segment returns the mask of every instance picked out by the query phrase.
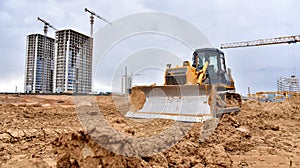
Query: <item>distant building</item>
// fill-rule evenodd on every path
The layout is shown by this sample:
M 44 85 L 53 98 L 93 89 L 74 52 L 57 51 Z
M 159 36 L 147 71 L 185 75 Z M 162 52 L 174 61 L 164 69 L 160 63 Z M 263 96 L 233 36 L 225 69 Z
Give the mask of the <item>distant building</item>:
M 280 91 L 297 92 L 299 92 L 300 90 L 299 86 L 299 82 L 298 77 L 297 79 L 294 75 L 289 78 L 285 77 L 281 77 L 277 79 L 277 90 Z
M 54 59 L 54 51 L 55 39 L 39 34 L 31 34 L 27 36 L 26 49 L 26 53 L 25 76 L 25 93 L 49 93 L 53 92 L 53 81 Z
M 62 92 L 79 93 L 88 94 L 86 93 L 91 93 L 92 89 L 92 40 L 90 37 L 70 29 L 65 30 L 60 30 L 56 32 L 55 59 L 53 86 L 53 90 L 58 93 Z

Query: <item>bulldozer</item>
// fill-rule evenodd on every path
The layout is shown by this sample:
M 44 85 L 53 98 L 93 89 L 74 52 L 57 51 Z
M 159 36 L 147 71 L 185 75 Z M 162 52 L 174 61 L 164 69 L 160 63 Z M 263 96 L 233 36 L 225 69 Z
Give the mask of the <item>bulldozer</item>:
M 225 113 L 239 112 L 241 105 L 241 96 L 235 92 L 234 80 L 233 80 L 230 69 L 226 67 L 224 53 L 220 50 L 216 48 L 201 48 L 194 51 L 192 58 L 192 64 L 188 61 L 183 61 L 183 65 L 172 67 L 172 65 L 168 64 L 164 75 L 165 81 L 164 85 L 158 86 L 153 85 L 149 86 L 136 86 L 131 89 L 131 92 L 139 91 L 145 95 L 145 101 L 143 106 L 138 109 L 128 111 L 125 116 L 132 118 L 141 118 L 145 119 L 160 118 L 186 122 L 202 122 L 208 119 L 220 117 Z

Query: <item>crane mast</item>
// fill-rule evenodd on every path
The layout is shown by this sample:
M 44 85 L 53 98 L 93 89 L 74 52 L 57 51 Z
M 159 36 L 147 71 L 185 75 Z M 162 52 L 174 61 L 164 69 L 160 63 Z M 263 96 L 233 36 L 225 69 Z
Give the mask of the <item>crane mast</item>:
M 239 42 L 225 43 L 221 44 L 221 49 L 237 48 L 244 47 L 260 46 L 264 45 L 268 45 L 281 44 L 288 43 L 288 44 L 300 42 L 300 35 L 296 35 L 294 36 L 286 36 L 273 38 L 261 39 L 250 41 Z

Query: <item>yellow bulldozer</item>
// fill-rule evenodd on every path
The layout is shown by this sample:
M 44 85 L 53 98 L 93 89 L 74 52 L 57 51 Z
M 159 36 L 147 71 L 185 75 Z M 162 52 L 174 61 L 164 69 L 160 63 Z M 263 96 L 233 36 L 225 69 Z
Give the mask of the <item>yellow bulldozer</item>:
M 165 84 L 161 86 L 137 86 L 132 88 L 132 92 L 137 91 L 141 91 L 145 96 L 145 102 L 141 108 L 127 112 L 126 116 L 134 118 L 161 118 L 187 122 L 201 122 L 214 117 L 221 117 L 224 113 L 239 112 L 241 105 L 241 96 L 235 92 L 235 88 L 230 69 L 226 67 L 224 54 L 221 50 L 214 48 L 204 48 L 193 51 L 192 64 L 188 61 L 184 61 L 183 65 L 172 67 L 168 63 L 165 73 Z

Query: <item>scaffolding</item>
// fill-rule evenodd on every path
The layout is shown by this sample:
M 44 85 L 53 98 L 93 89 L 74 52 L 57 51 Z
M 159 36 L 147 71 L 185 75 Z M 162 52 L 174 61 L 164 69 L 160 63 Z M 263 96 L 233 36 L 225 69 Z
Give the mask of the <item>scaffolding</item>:
M 55 39 L 39 34 L 31 34 L 27 36 L 26 49 L 26 54 L 25 77 L 25 93 L 49 93 L 53 92 L 53 81 L 54 59 L 54 51 Z
M 92 79 L 92 47 L 93 39 L 85 35 L 70 29 L 65 30 L 60 30 L 56 32 L 55 61 L 55 70 L 53 90 L 56 92 L 82 93 L 83 94 L 91 93 Z

